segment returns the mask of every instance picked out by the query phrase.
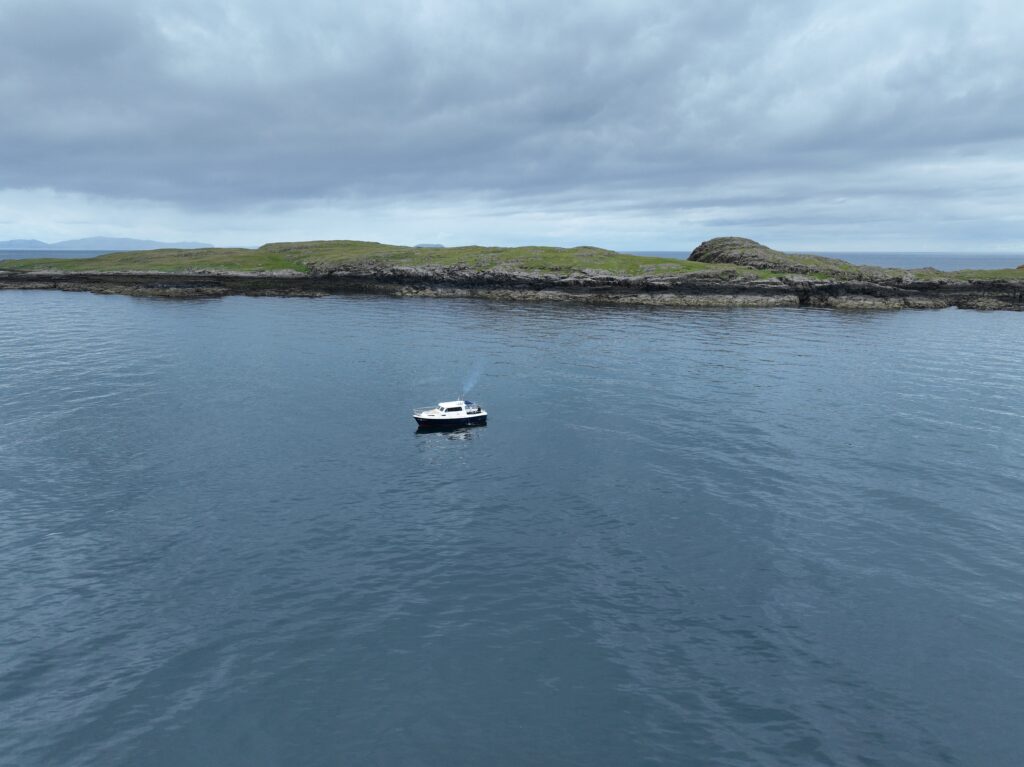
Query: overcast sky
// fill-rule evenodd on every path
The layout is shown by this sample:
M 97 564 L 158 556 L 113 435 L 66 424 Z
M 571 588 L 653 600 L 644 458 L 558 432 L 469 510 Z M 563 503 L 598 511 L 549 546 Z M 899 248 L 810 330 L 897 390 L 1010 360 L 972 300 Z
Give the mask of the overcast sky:
M 1024 251 L 1024 10 L 1014 0 L 854 0 L 763 2 L 740 0 L 376 0 L 367 3 L 342 0 L 0 0 L 0 239 L 31 237 L 51 241 L 95 234 L 247 245 L 279 240 L 353 238 L 392 242 L 592 244 L 616 248 L 685 250 L 712 236 L 741 234 L 784 249 Z

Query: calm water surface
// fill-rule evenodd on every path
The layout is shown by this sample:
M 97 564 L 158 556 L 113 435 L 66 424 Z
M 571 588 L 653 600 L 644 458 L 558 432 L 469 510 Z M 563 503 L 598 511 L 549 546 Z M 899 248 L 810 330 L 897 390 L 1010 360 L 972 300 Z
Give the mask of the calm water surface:
M 164 300 L 42 292 L 4 292 L 0 297 L 0 758 L 3 765 L 1020 765 L 1024 759 L 1024 315 L 959 311 L 848 313 L 814 310 L 673 311 L 391 298 Z M 455 434 L 416 434 L 409 410 L 455 395 L 474 369 L 481 375 L 473 393 L 492 413 L 489 426 Z

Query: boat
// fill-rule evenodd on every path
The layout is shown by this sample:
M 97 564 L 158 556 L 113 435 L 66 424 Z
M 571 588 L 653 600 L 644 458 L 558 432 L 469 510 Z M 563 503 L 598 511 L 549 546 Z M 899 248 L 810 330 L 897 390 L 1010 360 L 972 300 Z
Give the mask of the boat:
M 459 399 L 454 401 L 440 402 L 436 407 L 414 409 L 413 415 L 418 425 L 422 428 L 452 428 L 475 425 L 486 425 L 487 412 L 474 402 Z

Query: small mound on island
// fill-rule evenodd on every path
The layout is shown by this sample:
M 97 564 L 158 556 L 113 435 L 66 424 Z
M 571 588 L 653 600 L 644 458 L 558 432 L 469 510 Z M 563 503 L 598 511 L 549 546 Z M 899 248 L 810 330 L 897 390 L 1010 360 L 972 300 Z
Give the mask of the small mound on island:
M 863 279 L 893 278 L 902 276 L 905 270 L 868 266 L 857 266 L 844 260 L 808 254 L 793 254 L 777 251 L 752 240 L 739 237 L 721 237 L 704 242 L 693 251 L 688 260 L 704 263 L 731 264 L 789 274 L 811 275 L 826 278 Z

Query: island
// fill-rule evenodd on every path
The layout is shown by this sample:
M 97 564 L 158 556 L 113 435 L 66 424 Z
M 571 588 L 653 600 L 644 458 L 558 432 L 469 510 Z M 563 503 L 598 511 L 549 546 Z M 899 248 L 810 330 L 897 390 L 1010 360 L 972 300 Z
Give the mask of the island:
M 901 269 L 859 265 L 819 255 L 783 253 L 743 237 L 721 237 L 704 242 L 686 259 L 631 255 L 594 247 L 410 247 L 358 241 L 320 241 L 268 244 L 254 249 L 234 248 L 167 249 L 112 253 L 88 259 L 21 259 L 0 261 L 0 289 L 49 289 L 166 297 L 215 297 L 235 294 L 255 296 L 321 296 L 353 292 L 413 296 L 475 297 L 519 301 L 554 301 L 671 306 L 826 307 L 852 309 L 939 308 L 1024 310 L 1024 269 L 944 271 L 932 269 Z

